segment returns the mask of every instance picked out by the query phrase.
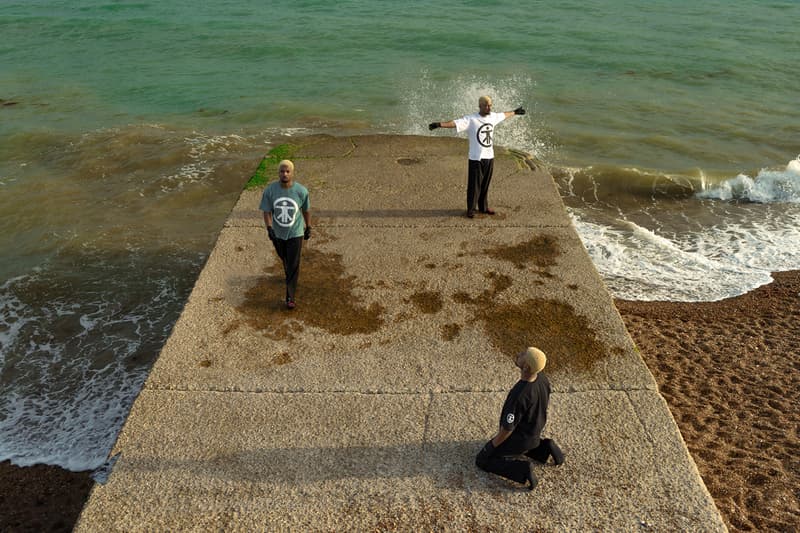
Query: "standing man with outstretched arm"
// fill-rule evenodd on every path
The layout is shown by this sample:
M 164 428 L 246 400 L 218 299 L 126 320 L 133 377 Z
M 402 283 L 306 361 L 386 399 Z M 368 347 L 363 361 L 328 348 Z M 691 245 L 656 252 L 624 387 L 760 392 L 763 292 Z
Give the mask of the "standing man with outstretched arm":
M 525 111 L 521 106 L 513 111 L 502 112 L 492 112 L 492 99 L 488 96 L 480 96 L 479 101 L 479 112 L 446 122 L 434 122 L 429 124 L 429 131 L 440 127 L 447 128 L 455 128 L 458 133 L 466 130 L 469 141 L 469 153 L 467 199 L 467 218 L 473 218 L 476 208 L 482 213 L 492 215 L 496 213 L 488 205 L 488 190 L 492 178 L 494 154 L 493 147 L 493 130 L 495 125 L 514 115 L 524 115 Z
M 279 163 L 279 179 L 265 187 L 260 204 L 269 238 L 283 264 L 286 282 L 286 306 L 290 311 L 296 307 L 295 294 L 299 273 L 300 259 L 303 240 L 309 240 L 311 233 L 311 224 L 309 195 L 306 187 L 293 180 L 294 164 L 288 160 L 284 160 Z

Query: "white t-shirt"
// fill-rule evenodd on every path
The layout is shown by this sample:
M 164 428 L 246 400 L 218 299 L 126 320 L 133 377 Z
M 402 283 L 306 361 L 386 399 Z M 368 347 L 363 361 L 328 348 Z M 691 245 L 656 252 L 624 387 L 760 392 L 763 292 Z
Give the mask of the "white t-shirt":
M 476 113 L 454 120 L 457 132 L 467 131 L 467 136 L 469 140 L 469 160 L 494 159 L 493 142 L 493 130 L 495 125 L 501 122 L 506 118 L 505 113 L 499 112 L 492 112 L 485 116 Z

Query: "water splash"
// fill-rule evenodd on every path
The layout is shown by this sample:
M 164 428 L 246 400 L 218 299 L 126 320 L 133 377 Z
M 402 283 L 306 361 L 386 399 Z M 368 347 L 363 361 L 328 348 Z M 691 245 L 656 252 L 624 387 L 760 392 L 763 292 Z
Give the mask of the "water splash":
M 712 199 L 727 201 L 735 200 L 762 203 L 800 203 L 800 157 L 790 161 L 783 170 L 763 169 L 753 178 L 743 173 L 697 194 L 699 198 Z
M 497 127 L 496 140 L 497 145 L 525 151 L 541 159 L 547 159 L 555 149 L 543 115 L 538 110 L 535 94 L 536 82 L 528 76 L 516 75 L 494 79 L 473 75 L 466 75 L 447 80 L 434 79 L 430 72 L 424 71 L 419 76 L 403 88 L 401 100 L 407 113 L 396 129 L 398 133 L 412 135 L 455 135 L 454 130 L 429 132 L 427 125 L 434 121 L 445 121 L 461 117 L 478 111 L 478 98 L 483 95 L 492 96 L 493 110 L 500 112 L 512 110 L 520 106 L 526 109 L 527 115 L 510 118 Z

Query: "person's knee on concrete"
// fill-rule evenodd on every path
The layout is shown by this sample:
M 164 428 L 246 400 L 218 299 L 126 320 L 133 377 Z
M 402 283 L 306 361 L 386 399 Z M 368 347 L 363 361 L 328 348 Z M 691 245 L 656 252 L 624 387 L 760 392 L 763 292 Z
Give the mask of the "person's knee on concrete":
M 515 356 L 515 364 L 520 370 L 520 378 L 508 394 L 501 410 L 499 429 L 495 435 L 484 447 L 476 458 L 476 465 L 482 469 L 521 483 L 528 482 L 532 488 L 536 483 L 529 460 L 515 458 L 524 454 L 541 462 L 546 462 L 550 456 L 554 456 L 554 461 L 563 462 L 563 454 L 551 439 L 542 440 L 540 436 L 547 419 L 547 412 L 551 390 L 549 381 L 543 371 L 547 361 L 546 355 L 539 349 L 531 347 Z

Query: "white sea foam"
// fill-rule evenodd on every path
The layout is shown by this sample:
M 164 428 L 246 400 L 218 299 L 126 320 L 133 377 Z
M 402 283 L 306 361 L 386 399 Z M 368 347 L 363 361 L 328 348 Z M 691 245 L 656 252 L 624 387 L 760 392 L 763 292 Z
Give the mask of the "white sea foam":
M 771 281 L 770 271 L 757 268 L 742 268 L 733 263 L 713 259 L 700 252 L 686 251 L 681 243 L 656 235 L 652 231 L 637 227 L 630 231 L 614 229 L 583 220 L 573 212 L 573 221 L 596 267 L 615 297 L 634 300 L 711 301 L 743 293 Z M 702 246 L 705 252 L 709 246 Z
M 800 176 L 800 154 L 798 157 L 787 164 L 786 171 Z
M 771 272 L 796 269 L 800 268 L 800 215 L 798 211 L 791 213 L 765 213 L 762 220 L 740 221 L 736 223 L 721 221 L 720 225 L 701 231 L 665 236 L 627 221 L 621 221 L 614 228 L 587 220 L 581 213 L 571 209 L 572 219 L 595 265 L 616 297 L 636 300 L 712 301 L 742 294 L 771 281 Z
M 744 174 L 740 174 L 717 185 L 698 193 L 699 198 L 726 200 L 741 200 L 760 203 L 800 203 L 800 159 L 796 159 L 789 162 L 783 170 L 763 169 L 754 178 Z
M 0 402 L 0 460 L 8 459 L 21 466 L 36 464 L 57 464 L 71 470 L 91 470 L 102 464 L 135 394 L 144 378 L 145 369 L 131 371 L 124 363 L 129 355 L 137 350 L 142 341 L 114 337 L 114 321 L 99 322 L 100 315 L 109 315 L 108 303 L 98 302 L 94 319 L 82 314 L 78 321 L 80 327 L 69 340 L 56 338 L 50 329 L 55 321 L 68 321 L 73 310 L 67 302 L 56 302 L 41 311 L 43 316 L 36 316 L 34 309 L 15 298 L 10 291 L 3 290 L 1 296 L 0 330 L 10 326 L 3 338 L 1 365 L 6 369 L 7 379 Z M 124 322 L 137 319 L 127 316 L 117 321 Z M 98 357 L 91 352 L 107 353 L 108 357 Z M 105 338 L 98 343 L 95 338 L 101 335 Z M 82 308 L 92 307 L 83 303 Z
M 771 281 L 771 272 L 800 269 L 800 172 L 800 158 L 777 170 L 764 169 L 754 179 L 743 174 L 712 185 L 703 172 L 698 179 L 669 176 L 669 182 L 681 185 L 674 193 L 654 195 L 659 175 L 646 176 L 632 168 L 603 168 L 561 169 L 557 179 L 575 226 L 600 273 L 615 296 L 637 300 L 711 301 L 742 294 Z M 705 189 L 702 193 L 687 196 L 683 191 Z
M 0 460 L 8 459 L 21 466 L 40 463 L 55 464 L 73 470 L 91 470 L 103 464 L 132 403 L 145 378 L 149 365 L 177 315 L 183 295 L 188 289 L 186 279 L 192 278 L 202 257 L 189 261 L 184 257 L 160 256 L 157 263 L 147 263 L 147 258 L 130 257 L 121 264 L 104 259 L 104 252 L 88 249 L 85 256 L 70 257 L 62 267 L 68 268 L 79 260 L 88 272 L 78 277 L 47 265 L 35 272 L 8 281 L 0 287 L 0 363 L 3 392 L 0 399 Z M 119 268 L 140 272 L 139 276 L 118 276 Z
M 216 159 L 238 149 L 249 140 L 237 134 L 217 135 L 210 135 L 195 131 L 182 139 L 189 148 L 188 156 L 190 160 L 184 164 L 175 172 L 164 176 L 160 178 L 160 188 L 163 193 L 169 193 L 176 190 L 180 190 L 195 183 L 203 182 L 211 176 L 216 168 Z

